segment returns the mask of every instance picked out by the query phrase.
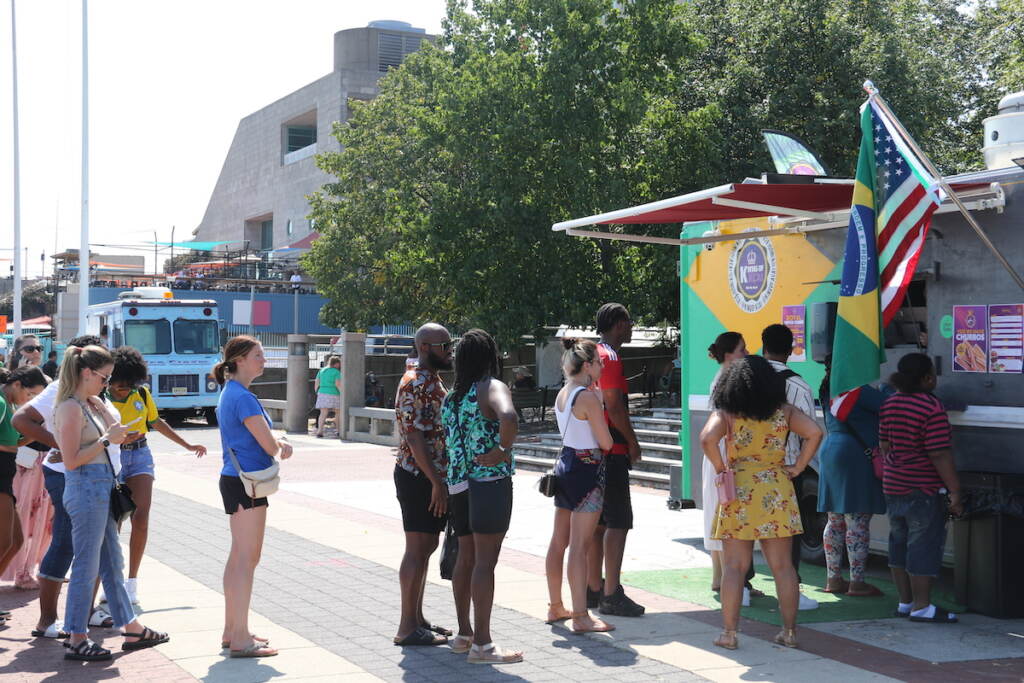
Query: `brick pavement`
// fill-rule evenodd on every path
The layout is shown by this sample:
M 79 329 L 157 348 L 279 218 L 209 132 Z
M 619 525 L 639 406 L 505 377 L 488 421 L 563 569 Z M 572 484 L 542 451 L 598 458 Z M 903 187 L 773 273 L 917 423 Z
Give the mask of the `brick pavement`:
M 677 681 L 704 680 L 676 667 L 623 650 L 606 641 L 566 635 L 564 631 L 538 625 L 536 619 L 520 612 L 496 606 L 491 620 L 496 642 L 526 650 L 526 661 L 500 669 L 468 664 L 463 656 L 454 655 L 446 648 L 396 648 L 392 643 L 399 604 L 397 574 L 393 569 L 285 531 L 268 528 L 252 602 L 253 610 L 385 681 L 428 681 L 525 679 L 532 681 L 559 680 L 563 678 L 622 681 L 672 680 Z M 150 539 L 147 554 L 212 589 L 220 591 L 221 574 L 229 543 L 223 511 L 159 490 L 154 498 L 153 518 L 176 519 L 174 527 L 163 525 Z M 428 583 L 424 611 L 436 619 L 452 612 L 451 592 L 443 586 Z

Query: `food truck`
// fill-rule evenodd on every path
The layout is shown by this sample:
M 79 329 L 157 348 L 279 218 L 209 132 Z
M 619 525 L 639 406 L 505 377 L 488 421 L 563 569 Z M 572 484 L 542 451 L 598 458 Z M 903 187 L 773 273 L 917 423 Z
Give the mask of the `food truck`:
M 682 387 L 680 444 L 682 457 L 679 485 L 671 497 L 701 501 L 701 452 L 698 435 L 708 415 L 709 387 L 717 368 L 705 350 L 721 331 L 741 331 L 752 354 L 760 352 L 760 331 L 770 323 L 785 323 L 795 331 L 796 345 L 790 364 L 816 391 L 822 379 L 824 355 L 830 352 L 854 180 L 817 175 L 777 172 L 660 201 L 555 224 L 552 229 L 580 237 L 652 242 L 679 249 Z M 1001 100 L 999 115 L 985 120 L 985 170 L 945 178 L 990 239 L 993 248 L 987 247 L 948 198 L 938 208 L 902 308 L 884 332 L 887 361 L 880 370 L 883 380 L 894 371 L 897 360 L 908 351 L 924 351 L 934 359 L 939 374 L 936 394 L 946 403 L 954 430 L 954 450 L 958 471 L 1024 476 L 1024 373 L 1024 291 L 993 254 L 995 249 L 1019 272 L 1024 271 L 1024 92 Z M 820 557 L 823 516 L 817 513 L 817 483 L 811 479 L 799 495 L 805 530 L 804 558 Z M 679 239 L 629 234 L 629 224 L 682 224 Z M 885 551 L 887 530 L 885 516 L 876 516 L 872 529 L 872 549 Z M 950 563 L 960 537 L 946 546 Z
M 217 304 L 214 300 L 188 300 L 174 299 L 171 290 L 163 287 L 138 287 L 120 294 L 118 300 L 89 306 L 87 314 L 87 332 L 102 337 L 109 348 L 127 345 L 138 349 L 147 362 L 150 374 L 148 385 L 161 413 L 203 414 L 211 426 L 216 424 L 215 410 L 219 396 L 219 386 L 210 373 L 218 361 L 222 337 Z

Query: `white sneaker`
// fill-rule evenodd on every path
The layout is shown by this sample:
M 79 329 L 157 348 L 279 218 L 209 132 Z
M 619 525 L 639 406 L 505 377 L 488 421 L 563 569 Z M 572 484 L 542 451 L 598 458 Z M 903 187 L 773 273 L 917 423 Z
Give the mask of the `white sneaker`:
M 137 595 L 137 579 L 127 578 L 124 583 L 124 586 L 130 602 L 133 607 L 137 610 L 141 610 Z
M 801 591 L 799 594 L 799 599 L 798 610 L 804 611 L 817 609 L 819 605 L 818 601 L 807 597 Z
M 746 607 L 750 607 L 750 592 L 748 588 L 744 586 L 741 602 L 741 606 Z

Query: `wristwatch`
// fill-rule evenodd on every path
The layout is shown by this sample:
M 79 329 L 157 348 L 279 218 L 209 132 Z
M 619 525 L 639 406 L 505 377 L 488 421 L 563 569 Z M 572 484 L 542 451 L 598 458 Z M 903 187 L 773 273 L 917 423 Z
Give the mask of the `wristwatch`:
M 101 440 L 101 442 L 104 447 L 105 448 L 110 446 L 111 444 L 110 440 L 106 438 L 105 438 Z

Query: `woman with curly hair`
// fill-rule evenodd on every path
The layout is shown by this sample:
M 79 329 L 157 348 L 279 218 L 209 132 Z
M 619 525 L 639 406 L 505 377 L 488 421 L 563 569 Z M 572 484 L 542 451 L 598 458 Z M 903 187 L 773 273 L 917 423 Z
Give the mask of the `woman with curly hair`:
M 775 643 L 789 647 L 798 647 L 795 631 L 799 588 L 796 573 L 790 558 L 792 537 L 803 532 L 795 491 L 789 481 L 804 470 L 816 452 L 823 434 L 812 418 L 787 403 L 784 378 L 762 357 L 749 356 L 732 362 L 723 372 L 712 396 L 713 411 L 701 434 L 701 446 L 717 475 L 732 470 L 736 487 L 733 499 L 718 504 L 713 529 L 713 538 L 721 540 L 723 547 L 723 572 L 721 595 L 724 630 L 713 644 L 728 649 L 736 649 L 738 623 L 744 576 L 752 560 L 753 542 L 758 541 L 775 580 L 783 628 L 775 637 Z M 790 431 L 804 439 L 797 463 L 789 466 L 784 465 L 786 438 Z M 723 436 L 726 440 L 726 458 L 718 448 Z

